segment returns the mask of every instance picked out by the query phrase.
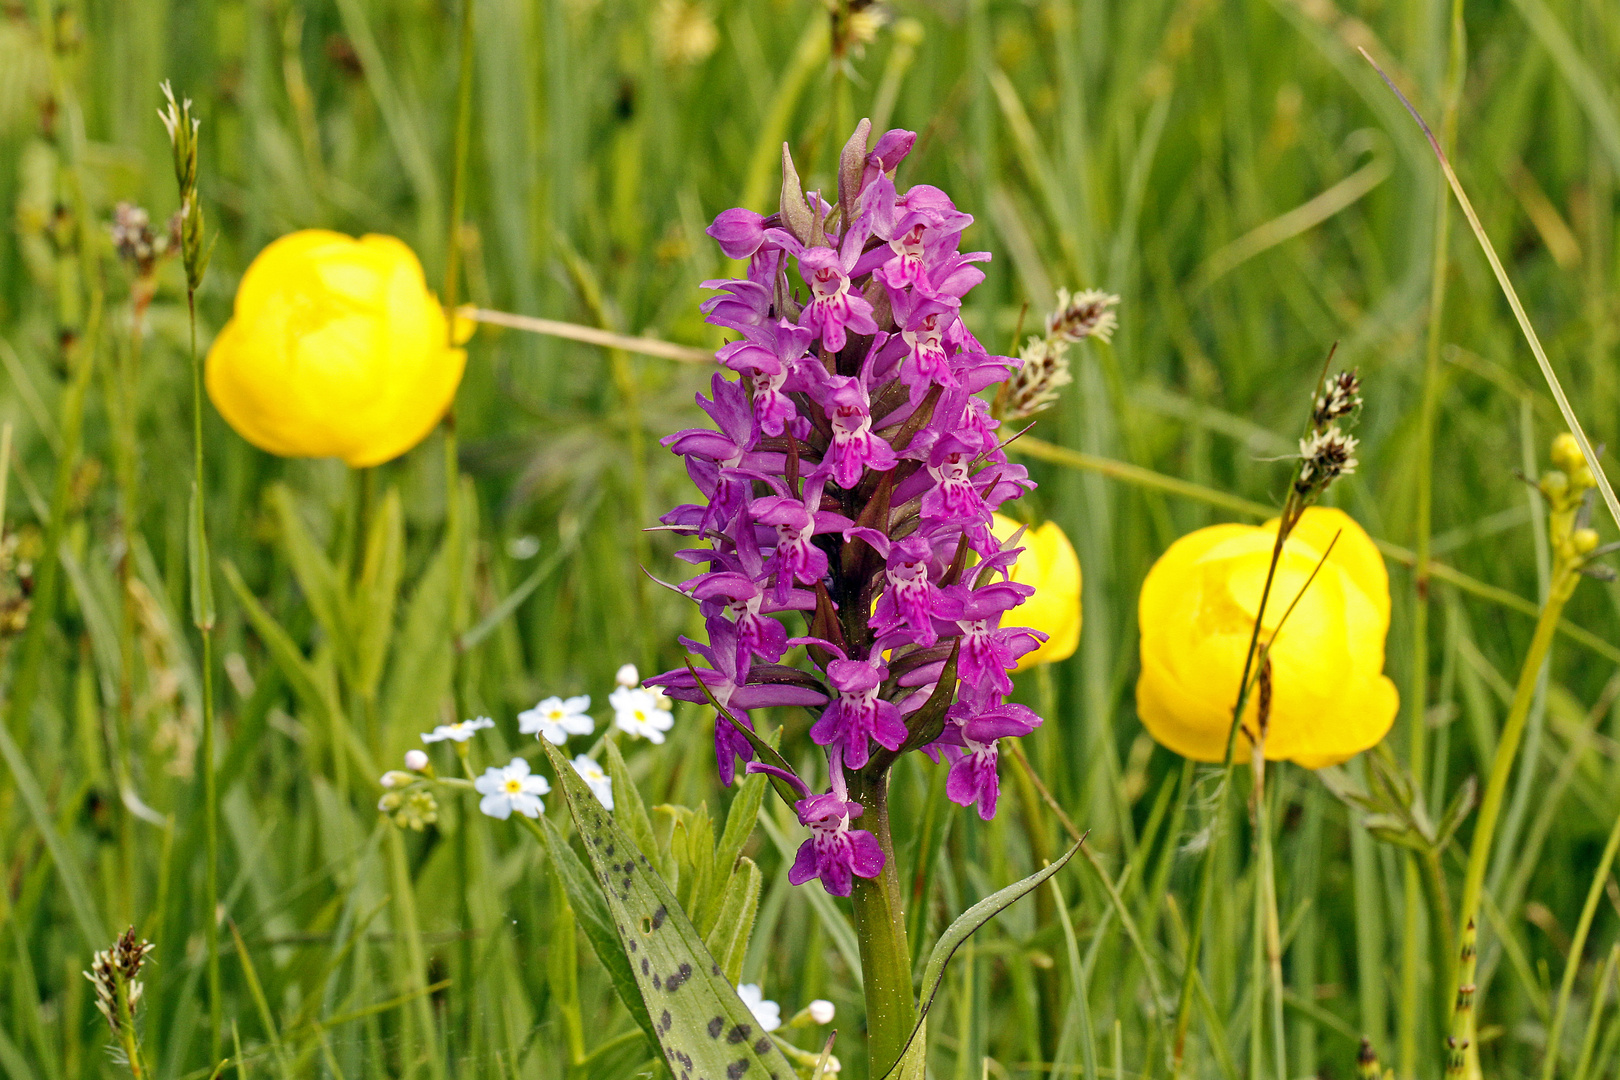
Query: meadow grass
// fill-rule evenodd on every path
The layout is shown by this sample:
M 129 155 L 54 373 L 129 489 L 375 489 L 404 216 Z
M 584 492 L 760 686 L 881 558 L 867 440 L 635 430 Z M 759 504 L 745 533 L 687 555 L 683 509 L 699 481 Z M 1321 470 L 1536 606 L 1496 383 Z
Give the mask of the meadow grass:
M 862 115 L 920 133 L 906 176 L 946 187 L 976 219 L 965 244 L 995 253 L 966 316 L 985 343 L 1009 350 L 1065 285 L 1123 296 L 1114 343 L 1077 347 L 1076 381 L 1021 447 L 1040 488 L 1030 501 L 1072 537 L 1085 570 L 1084 631 L 1076 658 L 1020 676 L 1019 695 L 1048 718 L 1024 751 L 1060 816 L 1006 759 L 1007 810 L 989 824 L 948 805 L 936 770 L 906 757 L 891 796 L 917 966 L 950 918 L 1066 847 L 1066 822 L 1088 833 L 1086 855 L 962 946 L 930 1014 L 930 1068 L 936 1076 L 1165 1077 L 1217 774 L 1155 747 L 1134 715 L 1136 593 L 1149 565 L 1178 535 L 1215 521 L 1260 519 L 1282 505 L 1296 436 L 1328 346 L 1365 381 L 1360 470 L 1332 492 L 1389 555 L 1394 612 L 1386 668 L 1404 698 L 1395 732 L 1330 785 L 1292 765 L 1267 770 L 1265 850 L 1233 792 L 1188 1011 L 1187 1077 L 1351 1077 L 1362 1036 L 1400 1077 L 1441 1076 L 1454 984 L 1436 895 L 1460 893 L 1474 820 L 1424 856 L 1334 793 L 1387 781 L 1437 820 L 1469 776 L 1487 777 L 1553 569 L 1535 477 L 1563 420 L 1418 128 L 1356 50 L 1363 46 L 1437 129 L 1594 445 L 1620 440 L 1619 6 L 1594 0 L 1234 0 L 948 0 L 890 5 L 876 36 L 830 67 L 826 7 L 810 0 L 476 0 L 471 79 L 461 82 L 461 6 L 447 0 L 43 0 L 0 5 L 1 417 L 11 428 L 0 616 L 29 595 L 28 627 L 5 621 L 0 846 L 0 1070 L 14 1080 L 126 1074 L 82 972 L 126 925 L 154 943 L 138 1020 L 150 1076 L 325 1076 L 625 1077 L 660 1067 L 591 951 L 541 845 L 444 793 L 434 828 L 402 831 L 377 812 L 378 777 L 436 723 L 485 713 L 498 723 L 473 746 L 477 767 L 535 751 L 513 718 L 544 695 L 591 693 L 600 731 L 617 667 L 673 668 L 693 614 L 637 570 L 675 577 L 674 542 L 638 528 L 689 495 L 690 481 L 656 439 L 695 422 L 704 365 L 486 325 L 474 340 L 453 423 L 399 461 L 366 472 L 260 454 L 205 407 L 206 510 L 217 597 L 218 998 L 209 994 L 203 651 L 187 592 L 192 421 L 185 273 L 170 259 L 140 317 L 107 228 L 120 199 L 165 218 L 177 205 L 157 86 L 168 78 L 202 118 L 200 192 L 217 245 L 196 300 L 202 348 L 224 321 L 246 262 L 281 232 L 312 226 L 401 236 L 446 290 L 479 306 L 712 349 L 698 283 L 724 270 L 702 227 L 721 208 L 774 204 L 777 146 L 788 139 L 807 184 L 825 184 L 845 134 Z M 1620 910 L 1609 839 L 1620 810 L 1620 592 L 1591 580 L 1576 589 L 1531 702 L 1482 887 L 1476 1001 L 1487 1076 L 1607 1077 L 1620 1070 L 1614 979 Z M 798 826 L 770 799 L 744 851 L 764 873 L 757 920 L 740 971 L 791 1014 L 815 997 L 834 1001 L 845 1073 L 864 1077 L 862 1000 L 847 906 L 785 880 Z M 668 743 L 619 743 L 660 839 L 702 835 L 734 800 L 715 778 L 706 710 L 681 705 Z M 455 179 L 458 84 L 469 88 L 466 177 Z M 1278 916 L 1273 969 L 1259 918 L 1271 863 Z M 798 739 L 805 716 L 773 717 Z

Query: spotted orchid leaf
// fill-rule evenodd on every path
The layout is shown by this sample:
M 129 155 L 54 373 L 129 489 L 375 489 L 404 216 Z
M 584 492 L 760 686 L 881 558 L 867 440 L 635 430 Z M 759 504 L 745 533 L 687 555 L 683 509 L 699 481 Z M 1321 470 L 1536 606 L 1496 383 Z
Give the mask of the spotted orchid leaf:
M 790 1080 L 795 1075 L 790 1064 L 755 1019 L 652 864 L 599 803 L 565 757 L 551 745 L 542 743 L 597 879 L 625 956 L 629 961 L 666 1062 L 675 1080 L 745 1080 Z
M 655 1042 L 657 1036 L 630 965 L 621 947 L 604 899 L 590 873 L 549 818 L 542 816 L 534 830 L 547 854 L 567 896 L 578 925 L 602 963 L 621 999 L 641 1029 Z

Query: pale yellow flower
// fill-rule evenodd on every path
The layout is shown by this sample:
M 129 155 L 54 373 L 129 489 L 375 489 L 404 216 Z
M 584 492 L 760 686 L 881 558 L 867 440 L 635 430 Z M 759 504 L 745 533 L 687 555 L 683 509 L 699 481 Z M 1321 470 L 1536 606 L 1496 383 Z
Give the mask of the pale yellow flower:
M 1388 579 L 1382 558 L 1362 527 L 1337 508 L 1308 508 L 1284 546 L 1262 623 L 1261 644 L 1271 641 L 1272 699 L 1264 756 L 1313 768 L 1339 763 L 1377 744 L 1390 729 L 1399 706 L 1397 690 L 1382 672 L 1390 612 Z M 1248 645 L 1276 537 L 1277 521 L 1258 526 L 1227 524 L 1203 528 L 1175 542 L 1149 571 L 1139 601 L 1141 672 L 1137 686 L 1137 709 L 1143 723 L 1158 742 L 1184 756 L 1204 762 L 1222 761 Z M 1252 693 L 1243 717 L 1247 731 L 1255 732 L 1258 696 Z M 1316 579 L 1300 594 L 1336 533 L 1341 534 Z M 1242 733 L 1235 751 L 1240 761 L 1250 752 Z M 1297 596 L 1299 602 L 1278 634 L 1277 626 Z
M 237 290 L 234 315 L 215 340 L 207 358 L 206 380 L 209 396 L 225 420 L 248 441 L 269 452 L 288 457 L 339 457 L 352 467 L 372 466 L 396 457 L 423 440 L 449 408 L 465 367 L 465 350 L 449 345 L 444 310 L 426 286 L 420 262 L 407 246 L 393 237 L 369 234 L 358 240 L 327 230 L 304 230 L 276 239 L 252 261 Z M 457 344 L 471 336 L 472 323 L 457 320 Z
M 1081 591 L 1082 575 L 1079 560 L 1071 543 L 1055 522 L 1048 521 L 1040 525 L 1028 528 L 1018 543 L 1023 549 L 1010 571 L 1011 581 L 1035 587 L 1035 593 L 1003 617 L 1004 625 L 1029 627 L 1048 634 L 1048 641 L 1020 659 L 1017 670 L 1068 659 L 1076 651 L 1082 627 Z M 1020 523 L 996 513 L 991 530 L 1004 544 L 1020 527 Z

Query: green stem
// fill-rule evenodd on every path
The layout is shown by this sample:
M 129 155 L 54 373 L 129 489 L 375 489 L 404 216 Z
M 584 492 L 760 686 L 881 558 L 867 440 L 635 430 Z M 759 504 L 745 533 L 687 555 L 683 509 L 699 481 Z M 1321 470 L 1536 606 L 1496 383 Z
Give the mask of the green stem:
M 1467 861 L 1459 912 L 1462 947 L 1453 987 L 1457 992 L 1451 1027 L 1451 1046 L 1467 1054 L 1469 1075 L 1478 1075 L 1476 1028 L 1477 1003 L 1473 1002 L 1473 930 L 1478 918 L 1483 886 L 1495 831 L 1513 764 L 1524 732 L 1539 673 L 1550 647 L 1563 608 L 1579 575 L 1575 568 L 1565 566 L 1558 568 L 1522 666 L 1511 707 L 1503 727 L 1481 803 Z
M 204 897 L 206 906 L 205 933 L 209 995 L 209 1025 L 211 1058 L 219 1058 L 223 1028 L 218 930 L 218 863 L 216 731 L 212 677 L 212 602 L 205 603 L 206 617 L 195 620 L 201 639 L 202 709 L 203 715 L 201 749 L 204 787 L 203 810 L 206 857 Z M 189 340 L 193 396 L 194 472 L 199 566 L 194 569 L 195 580 L 210 574 L 211 557 L 202 505 L 205 482 L 202 419 L 202 370 L 196 343 L 195 290 L 188 287 Z
M 851 897 L 855 928 L 861 956 L 867 1017 L 869 1075 L 876 1080 L 892 1071 L 906 1053 L 906 1067 L 896 1073 L 896 1080 L 922 1080 L 922 1039 L 907 1053 L 916 1019 L 911 963 L 897 863 L 894 854 L 888 815 L 888 776 L 872 779 L 858 773 L 850 773 L 849 797 L 865 808 L 859 823 L 876 837 L 884 854 L 884 866 L 877 879 L 856 878 Z
M 1266 961 L 1270 984 L 1274 1068 L 1279 1080 L 1288 1080 L 1288 1072 L 1284 1020 L 1284 985 L 1282 969 L 1282 945 L 1277 899 L 1273 847 L 1271 813 L 1264 782 L 1265 768 L 1263 749 L 1257 747 L 1255 754 L 1256 800 L 1256 830 L 1258 835 L 1259 875 L 1258 890 L 1263 893 L 1264 939 Z
M 1414 577 L 1413 652 L 1408 703 L 1408 766 L 1421 791 L 1427 769 L 1428 628 L 1433 487 L 1433 447 L 1441 377 L 1440 355 L 1449 253 L 1449 193 L 1444 183 L 1437 185 L 1423 391 L 1420 408 Z M 1412 935 L 1420 920 L 1417 855 L 1406 857 L 1404 904 L 1407 942 L 1402 959 L 1401 1062 L 1403 1076 L 1416 1076 L 1416 1029 L 1420 988 L 1419 955 Z M 1465 61 L 1462 0 L 1452 0 L 1447 71 L 1442 93 L 1444 98 L 1440 137 L 1448 154 L 1454 141 Z M 1431 908 L 1431 925 L 1439 926 L 1442 912 Z
M 134 1023 L 134 1012 L 130 1002 L 131 983 L 115 971 L 116 989 L 117 1034 L 133 1080 L 143 1080 L 148 1075 L 141 1057 L 140 1046 Z
M 454 347 L 460 282 L 461 228 L 465 205 L 471 124 L 475 0 L 462 0 L 460 27 L 460 53 L 443 302 L 445 306 L 448 343 Z M 468 719 L 462 676 L 460 635 L 464 627 L 465 544 L 457 430 L 453 400 L 444 417 L 445 532 L 446 556 L 449 570 L 450 682 L 457 721 Z M 469 828 L 474 807 L 464 799 L 457 839 L 457 868 L 461 917 L 467 926 L 471 924 Z M 471 939 L 464 939 L 458 952 L 465 985 L 456 987 L 451 1001 L 460 1014 L 455 1033 L 446 1031 L 447 1039 L 471 1029 L 472 1009 L 473 948 Z M 472 778 L 466 744 L 456 745 L 463 772 Z M 443 1075 L 443 1063 L 435 1058 L 433 1076 Z
M 1234 775 L 1236 738 L 1251 689 L 1250 677 L 1259 646 L 1259 638 L 1270 591 L 1287 537 L 1302 508 L 1298 508 L 1291 489 L 1278 520 L 1278 531 L 1255 619 L 1226 745 L 1222 779 L 1218 789 L 1209 827 L 1210 835 L 1201 859 L 1195 905 L 1189 927 L 1189 935 L 1172 1044 L 1172 1078 L 1180 1078 L 1184 1061 L 1185 1041 L 1190 1024 L 1204 924 L 1213 893 L 1215 864 L 1225 810 Z

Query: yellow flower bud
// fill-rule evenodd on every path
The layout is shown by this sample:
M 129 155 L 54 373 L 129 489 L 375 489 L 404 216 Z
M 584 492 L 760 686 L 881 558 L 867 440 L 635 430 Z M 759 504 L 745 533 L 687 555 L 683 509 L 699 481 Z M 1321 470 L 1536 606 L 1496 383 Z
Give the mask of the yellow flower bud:
M 1272 694 L 1265 757 L 1317 768 L 1341 762 L 1381 741 L 1398 712 L 1398 692 L 1382 671 L 1390 611 L 1387 573 L 1379 552 L 1359 525 L 1338 509 L 1314 507 L 1306 511 L 1283 548 L 1262 622 L 1261 645 L 1271 640 Z M 1276 538 L 1277 521 L 1260 526 L 1225 524 L 1199 530 L 1175 542 L 1146 575 L 1139 602 L 1141 672 L 1137 686 L 1137 708 L 1142 722 L 1157 741 L 1181 755 L 1208 763 L 1222 760 L 1247 650 Z M 1251 694 L 1243 719 L 1248 731 L 1256 731 L 1257 694 Z M 1304 588 L 1336 533 L 1341 533 L 1315 580 Z M 1249 750 L 1240 733 L 1236 752 L 1240 761 Z M 1278 625 L 1297 596 L 1299 602 L 1278 634 Z
M 1551 447 L 1551 459 L 1555 465 L 1568 472 L 1585 461 L 1575 437 L 1570 432 L 1562 432 L 1553 439 Z
M 1599 536 L 1596 530 L 1588 527 L 1574 530 L 1571 536 L 1571 543 L 1576 553 L 1584 556 L 1595 550 L 1599 543 Z
M 1081 568 L 1073 546 L 1055 522 L 1049 521 L 1039 526 L 1027 529 L 1020 541 L 1023 550 L 1010 570 L 1011 581 L 1035 587 L 1036 592 L 1003 618 L 1007 625 L 1025 626 L 1047 633 L 1048 639 L 1042 646 L 1021 658 L 1017 670 L 1068 659 L 1076 651 L 1082 627 L 1081 590 L 1082 581 Z M 993 519 L 992 532 L 1004 543 L 1019 529 L 1020 523 L 998 514 Z
M 430 432 L 451 404 L 465 365 L 465 350 L 449 345 L 444 310 L 426 286 L 420 262 L 407 246 L 391 236 L 367 235 L 358 240 L 327 230 L 304 230 L 276 239 L 252 261 L 237 290 L 234 315 L 215 340 L 207 356 L 206 380 L 209 396 L 228 423 L 248 441 L 269 452 L 288 457 L 339 457 L 352 467 L 374 466 L 406 452 Z M 457 319 L 457 345 L 471 336 L 472 323 Z

